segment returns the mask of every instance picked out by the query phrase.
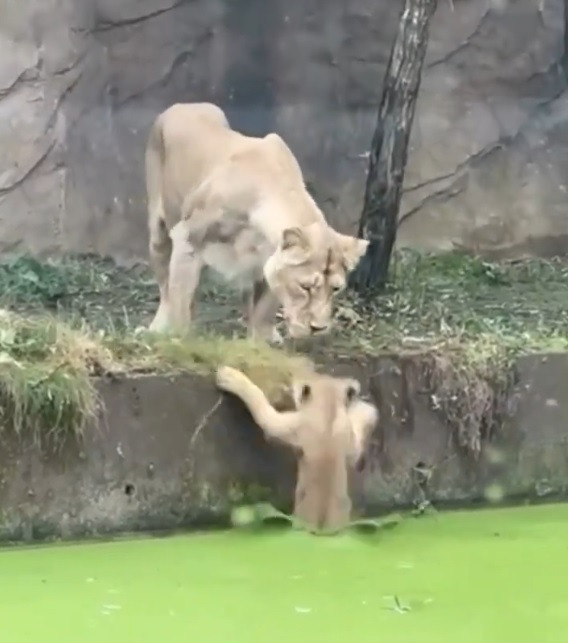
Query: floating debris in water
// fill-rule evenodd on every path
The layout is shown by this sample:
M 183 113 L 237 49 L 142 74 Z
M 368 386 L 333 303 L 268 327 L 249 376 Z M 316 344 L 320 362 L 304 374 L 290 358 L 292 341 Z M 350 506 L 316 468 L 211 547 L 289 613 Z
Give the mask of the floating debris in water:
M 394 611 L 398 613 L 405 613 L 411 611 L 411 606 L 404 604 L 399 600 L 398 596 L 394 595 L 394 596 L 383 597 L 393 601 L 393 605 L 389 606 L 383 609 L 388 609 Z
M 402 562 L 397 565 L 397 568 L 402 569 L 413 569 L 414 567 L 413 563 L 407 562 Z

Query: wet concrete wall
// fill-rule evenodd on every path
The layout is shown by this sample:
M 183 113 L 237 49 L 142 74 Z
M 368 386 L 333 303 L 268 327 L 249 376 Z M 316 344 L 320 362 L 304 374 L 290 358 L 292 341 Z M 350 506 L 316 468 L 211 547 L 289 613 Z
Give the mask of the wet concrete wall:
M 248 501 L 269 500 L 284 509 L 290 508 L 295 480 L 293 458 L 285 449 L 267 443 L 240 403 L 229 396 L 223 398 L 208 380 L 189 376 L 174 377 L 143 376 L 100 380 L 97 384 L 102 403 L 99 421 L 87 431 L 81 444 L 69 439 L 55 453 L 4 433 L 0 446 L 0 539 L 31 540 L 57 536 L 67 538 L 135 530 L 164 529 L 226 522 L 231 505 Z M 377 405 L 382 417 L 365 458 L 365 468 L 354 478 L 352 491 L 357 512 L 369 514 L 412 505 L 425 497 L 436 504 L 486 502 L 496 499 L 495 488 L 502 491 L 503 499 L 546 499 L 564 495 L 568 488 L 568 437 L 566 383 L 568 379 L 568 356 L 561 354 L 522 358 L 518 364 L 518 383 L 509 400 L 507 416 L 502 425 L 482 442 L 482 452 L 477 459 L 457 448 L 451 432 L 415 369 L 401 369 L 398 361 L 384 358 L 338 363 L 334 373 L 356 375 Z M 422 490 L 414 468 L 420 463 L 431 471 L 430 480 Z
M 354 231 L 360 211 L 369 145 L 384 72 L 402 4 L 399 0 L 110 0 L 4 0 L 0 25 L 0 251 L 30 251 L 44 253 L 91 251 L 124 259 L 146 258 L 145 199 L 142 176 L 142 155 L 148 128 L 155 115 L 175 101 L 213 100 L 224 106 L 234 126 L 254 135 L 276 130 L 284 136 L 300 160 L 316 196 L 333 223 L 344 231 Z M 567 251 L 566 180 L 568 173 L 568 106 L 564 68 L 564 0 L 442 0 L 432 21 L 431 38 L 412 138 L 400 227 L 400 243 L 432 248 L 447 248 L 456 243 L 501 254 L 555 254 Z

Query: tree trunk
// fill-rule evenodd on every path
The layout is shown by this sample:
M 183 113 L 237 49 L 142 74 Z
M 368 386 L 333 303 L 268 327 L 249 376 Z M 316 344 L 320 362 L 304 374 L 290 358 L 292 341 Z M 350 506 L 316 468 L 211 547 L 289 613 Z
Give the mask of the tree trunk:
M 561 62 L 565 77 L 568 79 L 568 0 L 564 0 L 564 33 L 563 37 L 564 43 L 563 54 L 561 60 Z
M 437 6 L 437 0 L 404 0 L 404 5 L 385 76 L 381 101 L 371 146 L 363 209 L 359 227 L 359 236 L 370 241 L 367 252 L 352 275 L 351 284 L 359 293 L 373 289 L 381 289 L 386 283 L 390 258 L 396 237 L 397 223 L 407 156 L 407 150 L 420 83 L 422 67 L 427 47 L 429 31 L 429 21 Z

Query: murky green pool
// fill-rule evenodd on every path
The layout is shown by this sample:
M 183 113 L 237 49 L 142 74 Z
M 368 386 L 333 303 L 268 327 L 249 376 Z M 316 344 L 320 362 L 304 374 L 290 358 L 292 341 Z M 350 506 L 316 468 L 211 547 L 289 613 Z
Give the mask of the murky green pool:
M 96 544 L 0 550 L 0 643 L 183 643 L 203 641 L 209 643 L 378 643 L 547 643 L 568 641 L 568 506 L 554 506 L 445 514 L 407 522 L 374 536 L 317 537 L 290 531 L 264 532 L 259 535 L 223 533 Z

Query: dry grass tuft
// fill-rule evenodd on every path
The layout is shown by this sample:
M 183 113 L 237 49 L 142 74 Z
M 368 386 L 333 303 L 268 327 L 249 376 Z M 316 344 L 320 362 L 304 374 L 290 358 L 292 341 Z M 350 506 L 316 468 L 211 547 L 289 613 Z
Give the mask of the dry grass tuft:
M 66 435 L 81 436 L 87 422 L 96 415 L 98 403 L 93 377 L 127 372 L 189 372 L 209 376 L 222 364 L 231 365 L 247 373 L 275 403 L 285 398 L 287 386 L 293 375 L 313 368 L 311 361 L 252 341 L 211 336 L 166 337 L 145 333 L 134 335 L 111 335 L 102 331 L 94 332 L 84 325 L 76 329 L 51 317 L 26 318 L 3 310 L 0 315 L 0 426 L 2 430 L 13 430 L 17 435 L 30 434 L 38 444 L 53 437 L 56 443 Z

